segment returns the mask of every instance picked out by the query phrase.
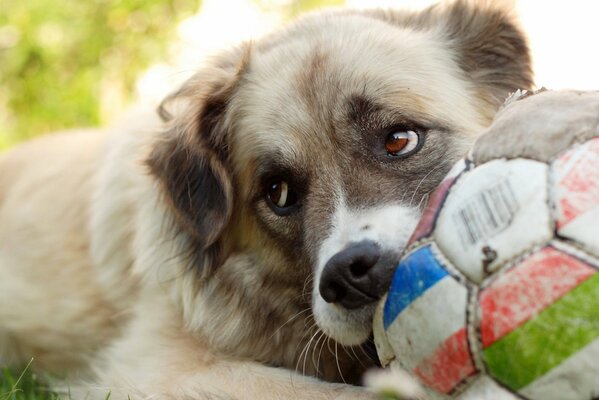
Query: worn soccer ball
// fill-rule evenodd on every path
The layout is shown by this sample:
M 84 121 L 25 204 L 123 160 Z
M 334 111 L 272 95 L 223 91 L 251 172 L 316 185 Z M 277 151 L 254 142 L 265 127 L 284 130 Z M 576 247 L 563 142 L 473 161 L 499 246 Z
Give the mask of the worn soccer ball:
M 432 196 L 421 220 L 395 273 L 390 290 L 375 319 L 375 341 L 383 364 L 399 366 L 420 380 L 430 398 L 473 400 L 599 400 L 599 92 L 547 91 L 532 95 L 517 94 L 501 111 L 466 159 L 457 164 Z

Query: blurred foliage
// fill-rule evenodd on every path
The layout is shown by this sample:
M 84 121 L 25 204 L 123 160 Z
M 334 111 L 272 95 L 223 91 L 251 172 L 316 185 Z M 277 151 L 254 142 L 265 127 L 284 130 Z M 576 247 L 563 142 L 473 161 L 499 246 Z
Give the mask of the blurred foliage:
M 96 125 L 101 121 L 103 110 L 117 108 L 125 103 L 134 85 L 137 74 L 151 62 L 164 57 L 167 44 L 180 19 L 197 11 L 200 0 L 0 0 L 0 149 L 19 140 L 47 131 L 71 126 Z
M 123 108 L 131 100 L 136 79 L 140 73 L 153 62 L 165 59 L 168 45 L 172 41 L 178 21 L 198 11 L 202 0 L 0 0 L 0 150 L 12 144 L 45 132 L 71 127 L 97 125 Z M 265 10 L 279 12 L 283 19 L 288 19 L 302 12 L 325 6 L 336 6 L 344 4 L 345 0 L 250 0 Z

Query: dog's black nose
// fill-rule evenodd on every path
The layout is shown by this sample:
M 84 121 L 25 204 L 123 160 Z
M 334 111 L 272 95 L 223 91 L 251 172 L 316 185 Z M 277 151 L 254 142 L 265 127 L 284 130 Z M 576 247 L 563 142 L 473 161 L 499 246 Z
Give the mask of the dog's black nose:
M 372 241 L 364 241 L 355 243 L 330 258 L 323 270 L 319 286 L 320 294 L 326 302 L 339 304 L 348 309 L 355 309 L 377 301 L 388 290 L 394 266 L 393 262 L 387 257 L 382 257 L 380 247 Z

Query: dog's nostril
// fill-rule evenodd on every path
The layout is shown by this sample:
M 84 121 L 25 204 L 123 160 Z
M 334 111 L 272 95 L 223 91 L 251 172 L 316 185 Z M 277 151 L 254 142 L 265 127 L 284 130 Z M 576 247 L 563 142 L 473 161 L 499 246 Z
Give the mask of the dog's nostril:
M 373 265 L 371 263 L 367 263 L 362 261 L 357 261 L 359 262 L 352 263 L 350 266 L 350 271 L 353 277 L 354 277 L 358 278 L 363 276 L 366 275 Z
M 336 282 L 329 282 L 328 284 L 321 288 L 321 295 L 325 301 L 332 303 L 340 300 L 345 297 L 346 293 L 346 289 L 342 286 Z

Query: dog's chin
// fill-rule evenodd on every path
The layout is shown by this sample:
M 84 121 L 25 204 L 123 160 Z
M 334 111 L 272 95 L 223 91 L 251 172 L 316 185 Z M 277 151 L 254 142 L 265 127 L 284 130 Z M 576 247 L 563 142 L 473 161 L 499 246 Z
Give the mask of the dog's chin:
M 365 342 L 369 337 L 372 331 L 372 321 L 376 306 L 376 303 L 368 305 L 358 309 L 352 310 L 348 310 L 336 305 L 325 302 L 320 295 L 314 295 L 313 308 L 314 316 L 317 324 L 324 333 L 342 345 L 351 346 L 359 345 Z

